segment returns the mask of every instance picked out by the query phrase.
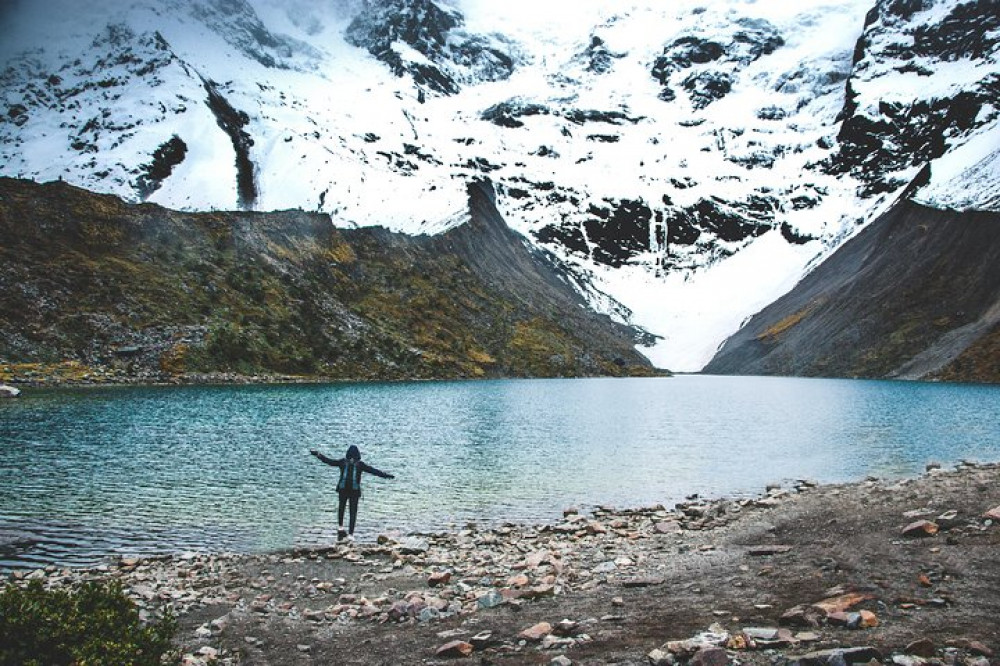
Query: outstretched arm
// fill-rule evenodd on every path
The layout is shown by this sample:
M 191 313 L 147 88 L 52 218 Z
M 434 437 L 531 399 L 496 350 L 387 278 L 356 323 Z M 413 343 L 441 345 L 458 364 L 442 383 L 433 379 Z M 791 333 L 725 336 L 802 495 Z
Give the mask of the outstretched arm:
M 361 469 L 364 471 L 383 478 L 390 479 L 395 479 L 394 475 L 384 472 L 365 463 L 361 463 Z
M 332 466 L 341 467 L 342 465 L 342 461 L 329 458 L 316 450 L 310 450 L 310 453 L 324 463 Z

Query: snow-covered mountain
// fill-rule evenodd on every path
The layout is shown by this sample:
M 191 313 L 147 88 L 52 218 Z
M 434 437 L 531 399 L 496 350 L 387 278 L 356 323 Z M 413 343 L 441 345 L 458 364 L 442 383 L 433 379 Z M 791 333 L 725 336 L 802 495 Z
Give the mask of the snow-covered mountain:
M 490 2 L 485 0 L 120 0 L 81 4 L 64 0 L 1 4 L 0 175 L 71 182 L 93 190 L 184 209 L 323 210 L 340 226 L 380 225 L 410 233 L 437 233 L 463 223 L 468 217 L 467 184 L 485 176 L 494 182 L 507 224 L 567 262 L 587 286 L 591 304 L 661 337 L 646 353 L 660 367 L 699 370 L 740 323 L 792 287 L 810 268 L 885 209 L 904 191 L 927 206 L 1000 210 L 1000 3 L 995 0 L 805 0 L 795 3 L 736 0 Z

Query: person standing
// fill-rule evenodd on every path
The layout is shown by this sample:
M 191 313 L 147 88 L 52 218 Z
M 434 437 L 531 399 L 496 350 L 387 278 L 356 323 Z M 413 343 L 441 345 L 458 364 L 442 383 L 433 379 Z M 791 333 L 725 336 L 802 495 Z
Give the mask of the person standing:
M 344 458 L 332 459 L 315 450 L 309 452 L 323 463 L 340 468 L 340 475 L 337 485 L 337 489 L 339 501 L 338 508 L 338 540 L 349 538 L 353 539 L 359 502 L 361 495 L 361 474 L 365 472 L 387 479 L 395 479 L 394 475 L 379 470 L 361 461 L 361 454 L 357 446 L 350 444 Z M 345 509 L 349 506 L 350 511 L 348 532 L 344 530 Z

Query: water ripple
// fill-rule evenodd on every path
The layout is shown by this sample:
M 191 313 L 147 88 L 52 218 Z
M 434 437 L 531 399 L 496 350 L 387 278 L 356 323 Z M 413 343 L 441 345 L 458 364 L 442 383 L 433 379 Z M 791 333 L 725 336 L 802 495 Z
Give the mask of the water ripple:
M 873 474 L 889 476 L 917 473 L 927 461 L 1000 460 L 1000 394 L 997 387 L 916 383 L 692 376 L 667 379 L 544 380 L 255 387 L 134 387 L 27 391 L 19 400 L 0 403 L 0 569 L 43 564 L 90 565 L 111 554 L 147 554 L 188 550 L 259 551 L 335 540 L 337 471 L 307 455 L 315 447 L 336 458 L 351 444 L 359 445 L 366 461 L 397 476 L 395 482 L 367 477 L 359 524 L 361 539 L 385 530 L 442 529 L 453 523 L 552 520 L 565 506 L 672 504 L 688 495 L 756 494 L 766 483 L 799 477 L 838 482 Z

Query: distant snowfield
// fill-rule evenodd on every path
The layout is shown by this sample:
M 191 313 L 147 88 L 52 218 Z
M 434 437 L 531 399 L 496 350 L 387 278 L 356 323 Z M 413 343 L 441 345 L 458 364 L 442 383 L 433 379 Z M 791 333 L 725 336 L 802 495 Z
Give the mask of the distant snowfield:
M 627 199 L 663 213 L 715 200 L 725 207 L 772 199 L 783 203 L 772 211 L 775 229 L 751 240 L 727 243 L 710 238 L 669 248 L 650 228 L 651 251 L 616 269 L 554 243 L 545 245 L 633 314 L 625 320 L 661 338 L 646 354 L 656 366 L 697 372 L 744 320 L 792 288 L 816 261 L 857 231 L 892 200 L 892 192 L 876 200 L 861 198 L 853 178 L 826 174 L 814 166 L 830 156 L 854 49 L 872 0 L 800 0 L 794 3 L 736 0 L 450 0 L 467 18 L 462 30 L 510 45 L 517 65 L 509 81 L 469 83 L 455 96 L 424 95 L 342 35 L 361 0 L 253 0 L 228 14 L 197 0 L 103 0 L 83 6 L 73 0 L 34 0 L 6 13 L 0 56 L 32 70 L 31 85 L 45 89 L 46 72 L 59 72 L 59 89 L 76 93 L 42 113 L 11 79 L 0 92 L 0 110 L 25 103 L 29 117 L 6 144 L 0 140 L 0 174 L 69 182 L 136 201 L 135 178 L 157 148 L 176 135 L 188 146 L 187 156 L 148 200 L 186 210 L 237 208 L 235 149 L 204 101 L 209 80 L 235 109 L 246 114 L 260 210 L 302 209 L 329 213 L 335 224 L 346 227 L 379 225 L 410 234 L 440 233 L 468 219 L 466 184 L 487 176 L 498 186 L 498 207 L 510 226 L 533 242 L 539 229 L 586 224 L 595 213 Z M 765 19 L 785 41 L 781 49 L 737 67 L 731 92 L 699 109 L 680 90 L 676 103 L 659 99 L 664 87 L 650 74 L 653 63 L 678 36 L 731 42 L 742 18 Z M 994 124 L 974 137 L 949 137 L 954 149 L 931 164 L 932 180 L 918 195 L 929 206 L 1000 208 L 1000 130 L 996 109 L 985 109 L 983 121 Z M 861 112 L 877 114 L 880 102 L 952 94 L 996 64 L 935 63 L 941 74 L 919 76 L 875 63 L 853 82 Z M 485 109 L 513 100 L 544 107 L 546 112 L 519 118 L 524 127 L 500 127 L 482 118 Z M 586 55 L 596 38 L 610 54 L 606 73 L 592 70 Z M 625 120 L 568 121 L 578 111 L 621 114 Z M 121 44 L 107 38 L 109 24 L 128 26 L 135 36 Z M 153 76 L 136 77 L 131 70 L 145 59 L 163 59 Z M 924 18 L 938 21 L 958 0 L 939 0 Z M 425 56 L 399 41 L 391 48 L 405 60 L 419 61 Z M 797 245 L 785 240 L 781 226 L 814 240 Z M 621 318 L 620 311 L 597 295 L 592 305 Z M 275 39 L 263 45 L 252 40 L 262 29 Z M 86 86 L 96 70 L 108 86 Z M 920 170 L 907 168 L 895 176 L 904 181 Z M 162 52 L 152 35 L 162 35 L 170 50 Z M 594 239 L 582 239 L 593 255 Z M 661 269 L 666 254 L 674 267 Z
M 985 130 L 940 158 L 931 162 L 931 181 L 917 192 L 915 200 L 919 203 L 938 208 L 949 208 L 961 211 L 972 210 L 988 210 L 1000 212 L 1000 119 Z

